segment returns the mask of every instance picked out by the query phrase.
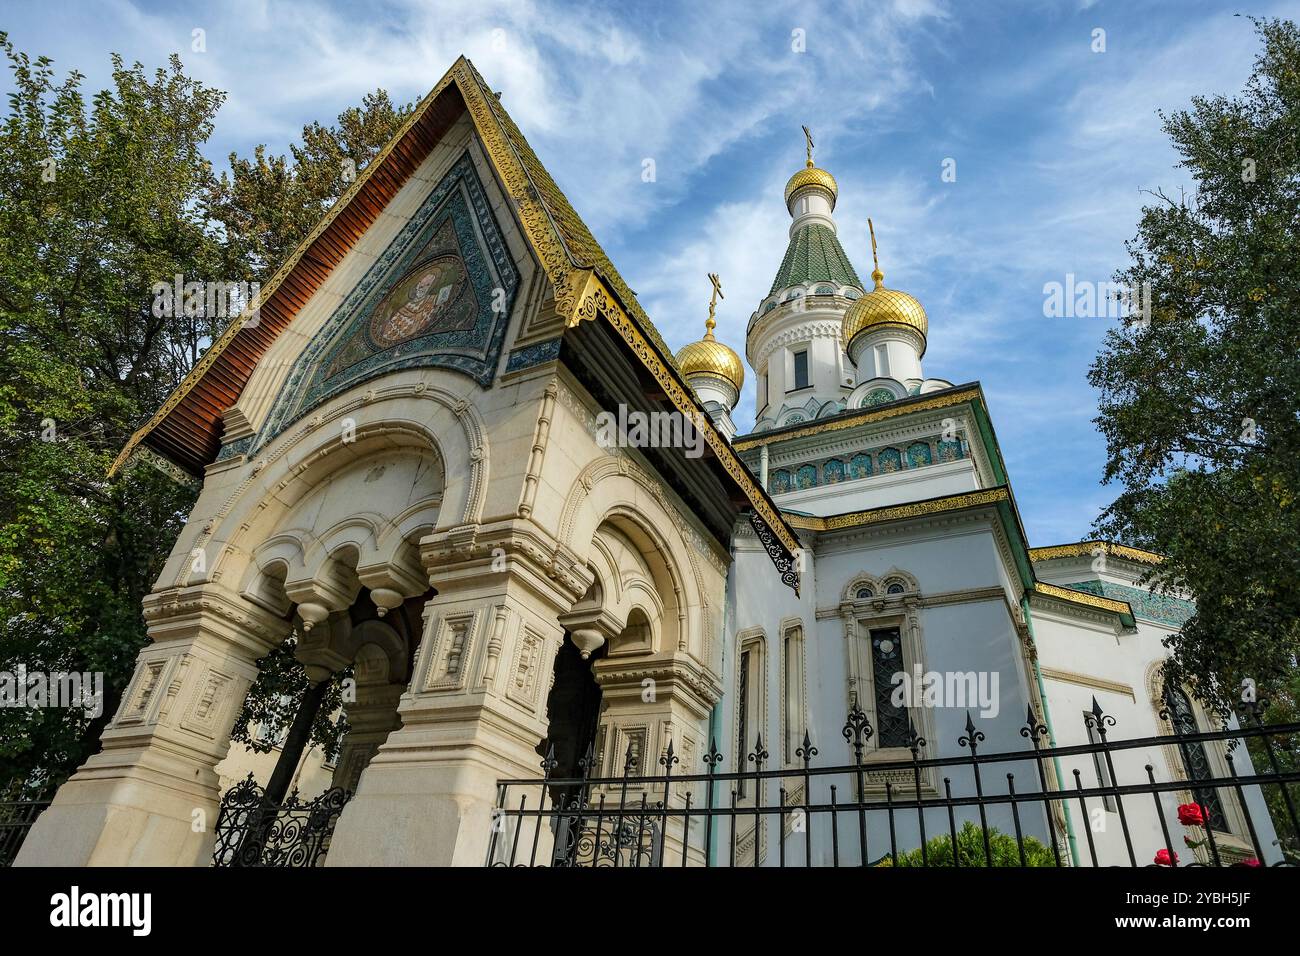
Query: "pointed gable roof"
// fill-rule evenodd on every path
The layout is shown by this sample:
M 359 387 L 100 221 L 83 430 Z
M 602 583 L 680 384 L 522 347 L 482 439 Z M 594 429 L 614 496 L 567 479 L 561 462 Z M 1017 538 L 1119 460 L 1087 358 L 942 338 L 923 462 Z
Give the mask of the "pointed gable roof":
M 212 345 L 151 420 L 136 432 L 113 464 L 115 473 L 141 445 L 151 449 L 197 476 L 219 452 L 223 413 L 235 404 L 259 359 L 356 243 L 462 113 L 468 112 L 496 172 L 512 201 L 524 233 L 554 289 L 556 310 L 570 328 L 587 319 L 607 322 L 657 382 L 668 402 L 693 420 L 730 480 L 752 507 L 755 528 L 786 583 L 799 591 L 793 556 L 800 544 L 771 500 L 714 425 L 683 380 L 670 350 L 622 277 L 526 141 L 518 127 L 468 59 L 462 56 L 419 104 L 403 126 L 282 265 L 244 315 L 258 314 L 256 324 L 238 316 Z

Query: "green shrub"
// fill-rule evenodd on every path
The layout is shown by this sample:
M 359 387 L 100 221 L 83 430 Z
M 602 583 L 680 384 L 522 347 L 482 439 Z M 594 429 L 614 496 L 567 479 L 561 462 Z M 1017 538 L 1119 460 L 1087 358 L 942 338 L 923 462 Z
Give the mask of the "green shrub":
M 921 848 L 898 855 L 896 864 L 888 854 L 875 865 L 879 866 L 920 867 L 926 865 L 933 867 L 953 867 L 952 838 L 946 834 L 927 841 L 926 847 L 927 862 L 923 864 Z M 968 820 L 958 832 L 957 841 L 960 865 L 964 867 L 983 867 L 988 865 L 981 830 Z M 1021 865 L 1016 839 L 993 828 L 988 828 L 989 852 L 994 867 L 1017 867 Z M 1055 859 L 1051 849 L 1035 838 L 1027 836 L 1023 838 L 1025 865 L 1032 867 L 1055 867 Z

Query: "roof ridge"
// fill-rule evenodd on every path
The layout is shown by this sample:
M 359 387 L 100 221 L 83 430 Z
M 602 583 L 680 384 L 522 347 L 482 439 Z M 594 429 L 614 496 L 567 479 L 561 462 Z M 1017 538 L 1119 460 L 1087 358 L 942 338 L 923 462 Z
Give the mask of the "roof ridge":
M 497 96 L 488 89 L 484 80 L 471 61 L 465 58 L 470 75 L 479 88 L 495 122 L 504 131 L 507 144 L 520 160 L 519 165 L 536 192 L 539 205 L 550 220 L 566 256 L 576 268 L 593 270 L 606 282 L 661 354 L 662 359 L 680 373 L 674 354 L 663 339 L 661 334 L 594 235 L 532 149 L 526 138 Z

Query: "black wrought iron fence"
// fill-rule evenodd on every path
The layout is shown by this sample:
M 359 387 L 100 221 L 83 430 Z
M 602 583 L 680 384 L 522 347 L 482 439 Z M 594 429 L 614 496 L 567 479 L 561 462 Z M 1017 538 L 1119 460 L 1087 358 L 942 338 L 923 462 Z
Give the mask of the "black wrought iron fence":
M 340 788 L 333 788 L 310 800 L 302 801 L 295 790 L 280 805 L 268 800 L 265 792 L 251 774 L 223 796 L 217 822 L 213 865 L 220 867 L 310 867 L 322 865 L 338 818 L 351 793 Z
M 1287 834 L 1300 846 L 1300 827 L 1290 786 L 1300 780 L 1294 759 L 1280 762 L 1273 741 L 1300 732 L 1300 723 L 1266 726 L 1259 720 L 1260 705 L 1246 705 L 1239 727 L 1201 733 L 1164 713 L 1175 733 L 1151 737 L 1111 740 L 1115 720 L 1094 701 L 1085 717 L 1090 743 L 1055 747 L 1031 706 L 1019 733 L 1027 745 L 1013 751 L 984 752 L 985 736 L 968 712 L 956 754 L 926 757 L 927 741 L 911 726 L 906 760 L 876 760 L 869 745 L 874 732 L 865 713 L 855 705 L 841 729 L 852 763 L 814 767 L 819 751 L 805 731 L 795 766 L 773 767 L 760 736 L 738 770 L 723 771 L 724 757 L 712 741 L 700 772 L 683 772 L 672 740 L 658 759 L 659 774 L 643 774 L 631 741 L 619 775 L 599 776 L 600 757 L 589 747 L 576 778 L 551 777 L 556 761 L 550 748 L 537 779 L 499 779 L 486 863 L 490 866 L 892 866 L 1245 865 L 1291 865 L 1274 833 Z M 1273 820 L 1259 788 L 1280 787 L 1286 819 Z M 1268 766 L 1251 767 L 1242 742 L 1259 739 Z M 1215 760 L 1188 760 L 1189 753 L 1214 750 Z M 1173 767 L 1163 780 L 1157 778 L 1156 763 Z
M 50 805 L 51 799 L 0 802 L 0 867 L 11 866 L 36 819 Z

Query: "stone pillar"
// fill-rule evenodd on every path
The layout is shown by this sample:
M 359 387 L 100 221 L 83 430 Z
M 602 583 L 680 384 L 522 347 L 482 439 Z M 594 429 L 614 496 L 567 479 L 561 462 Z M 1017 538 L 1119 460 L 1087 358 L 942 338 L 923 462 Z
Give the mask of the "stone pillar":
M 398 702 L 407 685 L 405 681 L 393 682 L 390 678 L 388 660 L 381 655 L 370 651 L 367 645 L 355 661 L 356 701 L 345 705 L 348 728 L 330 785 L 354 792 L 363 771 L 386 738 L 400 726 Z
M 144 613 L 152 643 L 141 651 L 132 681 L 113 720 L 101 735 L 102 747 L 59 789 L 51 806 L 39 817 L 15 861 L 16 865 L 141 865 L 146 866 L 207 865 L 211 858 L 220 794 L 215 766 L 228 754 L 231 728 L 257 672 L 256 662 L 288 635 L 291 624 L 209 583 L 156 593 L 145 599 Z
M 547 542 L 545 534 L 525 518 L 487 528 L 466 528 L 437 532 L 422 541 L 422 556 L 437 593 L 425 607 L 423 634 L 411 683 L 399 706 L 402 727 L 388 736 L 361 777 L 357 793 L 344 809 L 333 835 L 326 865 L 483 865 L 487 857 L 498 778 L 540 776 L 540 758 L 535 749 L 547 732 L 546 701 L 564 631 L 558 620 L 591 585 L 591 573 Z M 545 847 L 540 847 L 538 860 L 549 858 Z

